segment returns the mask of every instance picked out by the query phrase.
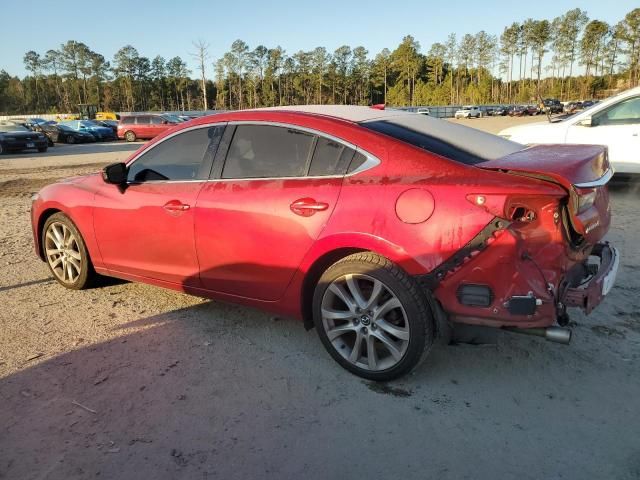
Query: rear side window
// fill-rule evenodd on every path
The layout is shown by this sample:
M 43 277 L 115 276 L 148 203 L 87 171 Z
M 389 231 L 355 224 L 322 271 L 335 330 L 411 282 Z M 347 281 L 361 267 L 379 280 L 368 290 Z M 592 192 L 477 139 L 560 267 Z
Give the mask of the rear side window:
M 358 169 L 361 166 L 367 161 L 367 157 L 365 155 L 360 152 L 356 152 L 351 161 L 348 169 L 347 173 L 351 173 Z
M 136 122 L 136 124 L 149 124 L 150 122 L 150 117 L 148 116 L 138 116 Z
M 218 126 L 193 130 L 170 137 L 144 153 L 129 166 L 128 181 L 136 183 L 154 181 L 203 180 L 209 177 L 211 164 L 224 130 L 224 126 Z
M 123 117 L 120 121 L 121 124 L 133 124 L 135 120 L 135 117 Z
M 238 125 L 236 129 L 228 151 L 221 177 L 226 179 L 243 178 L 292 177 L 305 175 L 311 149 L 314 139 L 314 135 L 290 128 L 264 125 Z
M 313 176 L 338 175 L 344 174 L 354 155 L 355 151 L 349 147 L 327 138 L 319 137 L 316 144 L 311 163 L 308 175 Z

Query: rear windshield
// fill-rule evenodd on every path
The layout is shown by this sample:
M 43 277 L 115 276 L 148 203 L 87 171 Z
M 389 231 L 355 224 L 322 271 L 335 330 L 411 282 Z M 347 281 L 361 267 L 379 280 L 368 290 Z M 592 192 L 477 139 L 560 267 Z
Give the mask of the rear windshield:
M 505 139 L 476 129 L 455 124 L 447 121 L 416 114 L 407 114 L 394 117 L 379 118 L 359 123 L 364 127 L 391 137 L 427 151 L 464 164 L 472 165 L 499 158 L 523 149 L 523 145 Z

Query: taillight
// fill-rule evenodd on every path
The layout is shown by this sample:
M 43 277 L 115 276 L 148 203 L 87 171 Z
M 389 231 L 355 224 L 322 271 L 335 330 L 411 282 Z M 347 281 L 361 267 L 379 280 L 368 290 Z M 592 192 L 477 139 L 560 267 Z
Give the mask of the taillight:
M 574 196 L 575 208 L 576 212 L 580 214 L 586 211 L 594 205 L 597 197 L 597 188 L 591 188 L 589 189 L 575 189 L 576 195 Z

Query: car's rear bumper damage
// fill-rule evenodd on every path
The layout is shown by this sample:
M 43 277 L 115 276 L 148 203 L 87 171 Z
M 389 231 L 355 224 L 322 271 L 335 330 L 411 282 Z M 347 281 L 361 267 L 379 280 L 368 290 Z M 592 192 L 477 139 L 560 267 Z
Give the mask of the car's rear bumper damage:
M 575 265 L 567 277 L 567 281 L 560 291 L 559 303 L 567 307 L 577 307 L 582 309 L 588 314 L 596 307 L 609 292 L 613 286 L 619 265 L 619 251 L 607 243 L 599 243 L 593 249 L 590 255 L 599 258 L 599 265 L 583 263 Z

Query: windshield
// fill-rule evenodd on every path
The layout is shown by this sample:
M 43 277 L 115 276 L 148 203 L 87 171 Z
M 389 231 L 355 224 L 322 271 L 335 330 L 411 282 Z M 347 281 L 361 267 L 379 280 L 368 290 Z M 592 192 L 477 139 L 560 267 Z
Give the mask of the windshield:
M 361 126 L 404 142 L 430 152 L 467 165 L 472 165 L 499 158 L 522 149 L 523 145 L 502 138 L 476 129 L 459 125 L 443 120 L 416 114 L 410 114 L 383 119 L 377 119 L 361 122 Z
M 20 125 L 15 124 L 11 123 L 8 123 L 4 124 L 0 124 L 0 132 L 29 132 L 30 130 Z

